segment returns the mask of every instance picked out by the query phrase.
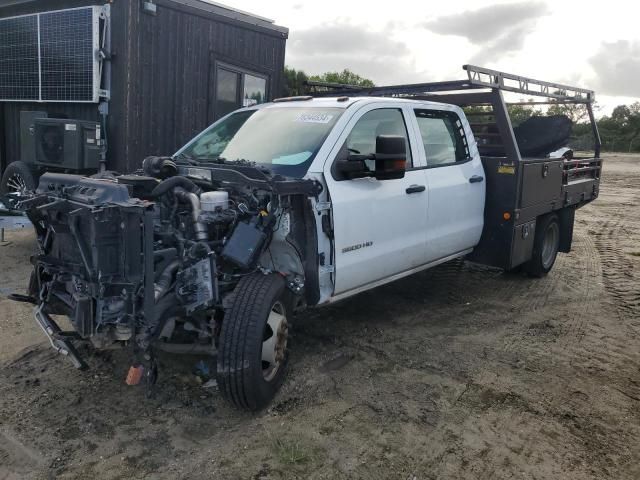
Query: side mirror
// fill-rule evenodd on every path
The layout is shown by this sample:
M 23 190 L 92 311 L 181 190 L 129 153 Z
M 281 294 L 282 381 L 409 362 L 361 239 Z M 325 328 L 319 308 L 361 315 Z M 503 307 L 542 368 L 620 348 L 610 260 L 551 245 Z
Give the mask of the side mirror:
M 376 139 L 375 170 L 374 175 L 376 179 L 381 180 L 399 179 L 404 178 L 406 170 L 406 140 L 404 136 L 390 135 L 378 135 Z
M 370 171 L 361 155 L 349 155 L 346 159 L 336 160 L 336 171 L 344 178 L 349 180 L 358 178 L 371 177 L 373 172 Z
M 367 155 L 359 154 L 349 154 L 344 146 L 344 150 L 335 164 L 336 172 L 346 179 L 352 179 L 369 177 L 373 177 L 379 180 L 383 180 L 400 179 L 404 177 L 406 169 L 406 140 L 404 136 L 386 135 L 380 135 L 376 137 L 376 153 Z M 376 169 L 372 170 L 367 166 L 367 161 L 373 161 Z

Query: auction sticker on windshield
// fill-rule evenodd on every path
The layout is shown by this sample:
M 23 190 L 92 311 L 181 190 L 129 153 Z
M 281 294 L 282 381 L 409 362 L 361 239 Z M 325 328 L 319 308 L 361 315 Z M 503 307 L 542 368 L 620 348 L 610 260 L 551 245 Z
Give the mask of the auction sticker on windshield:
M 298 122 L 307 123 L 328 124 L 332 120 L 334 116 L 332 115 L 320 113 L 305 113 L 298 116 L 295 121 Z

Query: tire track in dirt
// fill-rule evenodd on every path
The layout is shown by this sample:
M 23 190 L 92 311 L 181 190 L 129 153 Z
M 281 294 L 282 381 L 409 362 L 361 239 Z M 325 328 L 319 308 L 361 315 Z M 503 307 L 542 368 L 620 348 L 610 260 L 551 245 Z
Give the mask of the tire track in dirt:
M 563 258 L 560 267 L 566 271 L 570 271 L 568 262 L 577 262 L 583 267 L 578 271 L 577 278 L 565 277 L 566 284 L 574 295 L 572 299 L 575 308 L 571 310 L 568 320 L 562 324 L 562 333 L 559 344 L 559 353 L 565 352 L 572 344 L 580 343 L 586 334 L 587 320 L 590 311 L 596 303 L 597 287 L 602 276 L 601 262 L 592 237 L 587 233 L 578 230 L 575 236 L 573 246 L 573 255 L 569 258 Z
M 0 479 L 10 479 L 27 478 L 26 475 L 35 469 L 42 468 L 46 461 L 36 452 L 23 444 L 12 434 L 5 430 L 0 430 Z
M 613 301 L 613 307 L 617 310 L 621 317 L 637 318 L 640 313 L 640 280 L 637 276 L 634 266 L 620 244 L 620 239 L 624 234 L 621 219 L 617 218 L 613 221 L 606 221 L 595 233 L 595 244 L 603 262 L 607 267 L 603 272 L 603 278 L 606 290 Z
M 567 472 L 576 466 L 558 453 L 567 450 L 566 431 L 572 433 L 572 455 L 590 466 L 590 473 L 609 478 L 616 478 L 610 465 L 612 446 L 625 458 L 632 458 L 632 452 L 624 440 L 612 442 L 601 439 L 617 437 L 616 429 L 599 411 L 593 411 L 590 396 L 574 388 L 562 389 L 546 395 L 543 402 L 529 403 L 527 396 L 517 395 L 520 376 L 518 372 L 510 381 L 491 388 L 491 378 L 476 377 L 463 402 L 470 413 L 484 410 L 489 426 L 475 433 L 480 437 L 492 436 L 492 450 L 499 448 L 517 456 L 533 459 L 542 452 L 556 464 L 564 464 Z M 610 367 L 612 358 L 606 355 L 613 353 L 615 363 L 624 360 L 625 338 L 621 336 L 605 341 L 590 342 L 588 346 L 581 343 L 589 330 L 590 337 L 602 339 L 602 327 L 591 318 L 603 290 L 603 264 L 608 266 L 606 259 L 601 262 L 594 238 L 583 229 L 577 228 L 572 255 L 559 257 L 552 282 L 546 282 L 540 291 L 535 281 L 523 290 L 539 297 L 531 299 L 513 300 L 522 316 L 540 311 L 540 316 L 545 317 L 562 305 L 569 316 L 553 319 L 555 340 L 544 342 L 527 335 L 527 330 L 537 324 L 513 323 L 507 334 L 508 340 L 498 356 L 513 354 L 523 359 L 528 368 L 539 372 L 547 381 L 570 384 L 570 379 L 562 380 L 565 371 L 576 359 L 589 358 Z M 482 478 L 493 478 L 492 470 L 486 470 L 492 459 L 482 458 Z M 520 428 L 528 423 L 534 423 L 536 428 Z M 601 452 L 596 458 L 591 458 L 591 452 Z M 587 477 L 574 471 L 578 479 Z M 620 291 L 629 290 L 621 286 Z
M 520 288 L 507 290 L 503 295 L 507 293 L 511 296 L 503 298 L 511 304 L 511 321 L 507 324 L 503 336 L 504 342 L 501 346 L 500 353 L 508 358 L 515 352 L 521 349 L 523 342 L 528 342 L 529 336 L 525 334 L 531 324 L 523 322 L 523 318 L 545 308 L 550 301 L 553 294 L 561 281 L 563 274 L 560 268 L 555 268 L 551 274 L 542 279 L 518 278 L 519 282 L 511 282 Z
M 557 294 L 552 294 L 548 305 L 541 302 L 524 302 L 524 306 L 553 307 L 555 302 L 571 303 L 570 316 L 561 322 L 558 340 L 545 349 L 543 344 L 530 349 L 526 343 L 513 342 L 510 346 L 517 346 L 519 354 L 528 356 L 527 364 L 532 357 L 548 363 L 548 357 L 553 359 L 550 381 L 557 381 L 577 385 L 594 382 L 601 385 L 612 384 L 609 391 L 622 406 L 628 401 L 624 397 L 638 399 L 638 384 L 632 381 L 634 366 L 638 364 L 638 355 L 628 350 L 629 338 L 624 335 L 624 324 L 638 317 L 638 277 L 633 264 L 625 256 L 623 245 L 624 236 L 631 240 L 629 229 L 632 220 L 618 211 L 613 220 L 597 223 L 595 231 L 586 232 L 586 227 L 577 226 L 572 256 L 560 257 L 559 263 L 553 270 L 561 272 L 556 278 Z M 625 439 L 620 438 L 618 425 L 601 409 L 594 407 L 594 397 L 602 388 L 590 389 L 585 386 L 586 392 L 574 388 L 560 389 L 548 396 L 542 406 L 544 417 L 550 416 L 556 419 L 555 425 L 539 419 L 540 428 L 528 431 L 523 440 L 525 447 L 520 453 L 529 457 L 526 446 L 538 442 L 537 450 L 543 449 L 555 453 L 567 447 L 566 441 L 558 442 L 566 431 L 570 431 L 576 446 L 574 453 L 603 477 L 617 478 L 616 469 L 629 468 L 628 462 L 633 456 L 633 449 Z M 521 435 L 509 426 L 516 425 L 527 408 L 520 407 L 499 417 L 496 427 L 509 432 L 506 436 L 512 445 Z M 605 291 L 615 303 L 616 319 L 596 313 Z M 583 379 L 566 377 L 568 367 L 572 370 L 571 376 L 587 373 Z M 612 321 L 622 325 L 622 331 L 612 327 Z M 571 263 L 577 263 L 580 268 L 569 268 Z M 586 344 L 582 343 L 586 336 L 589 340 Z M 571 300 L 565 297 L 576 294 Z M 612 449 L 618 453 L 612 456 Z

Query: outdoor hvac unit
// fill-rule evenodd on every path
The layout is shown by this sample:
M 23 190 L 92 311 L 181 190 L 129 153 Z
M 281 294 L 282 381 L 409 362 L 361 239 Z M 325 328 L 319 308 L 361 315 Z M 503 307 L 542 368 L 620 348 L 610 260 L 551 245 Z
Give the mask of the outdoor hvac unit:
M 75 120 L 38 118 L 34 122 L 34 135 L 36 155 L 36 165 L 68 169 L 76 171 L 98 169 L 101 150 L 101 139 L 100 124 L 93 122 Z

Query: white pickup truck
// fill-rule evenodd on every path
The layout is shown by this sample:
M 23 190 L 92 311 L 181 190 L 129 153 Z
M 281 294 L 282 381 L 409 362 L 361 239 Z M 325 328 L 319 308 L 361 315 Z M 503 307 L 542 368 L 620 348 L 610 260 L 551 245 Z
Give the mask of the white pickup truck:
M 506 74 L 469 68 L 469 80 L 362 90 L 340 86 L 338 96 L 288 98 L 236 111 L 212 125 L 173 156 L 147 158 L 138 174 L 95 178 L 45 173 L 34 196 L 24 204 L 36 228 L 40 245 L 29 290 L 36 307 L 36 320 L 57 350 L 69 356 L 79 368 L 86 366 L 74 347 L 74 342 L 89 342 L 96 348 L 130 348 L 135 359 L 128 380 L 135 384 L 143 377 L 153 384 L 157 375 L 153 350 L 217 355 L 217 379 L 223 395 L 239 408 L 257 410 L 270 402 L 285 375 L 291 315 L 305 307 L 330 303 L 459 257 L 507 270 L 523 267 L 531 276 L 542 276 L 552 269 L 558 251 L 570 251 L 575 209 L 597 197 L 601 165 L 598 134 L 594 124 L 596 156 L 587 158 L 547 158 L 539 152 L 557 150 L 568 137 L 564 118 L 534 120 L 535 126 L 512 129 L 501 92 L 509 89 Z M 555 101 L 583 101 L 591 113 L 592 92 L 555 85 Z M 67 314 L 76 332 L 61 332 L 51 314 Z M 462 107 L 473 107 L 474 123 L 469 123 Z M 552 123 L 552 132 L 544 132 L 536 122 Z M 521 158 L 524 150 L 539 153 L 536 158 Z

